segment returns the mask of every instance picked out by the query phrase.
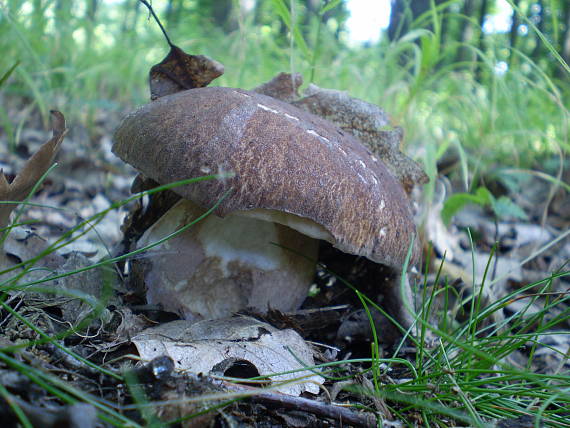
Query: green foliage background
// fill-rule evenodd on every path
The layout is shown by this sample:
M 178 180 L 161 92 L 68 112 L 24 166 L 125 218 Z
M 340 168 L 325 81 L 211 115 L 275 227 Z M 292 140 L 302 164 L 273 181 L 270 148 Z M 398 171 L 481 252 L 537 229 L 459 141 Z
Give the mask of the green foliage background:
M 468 202 L 491 208 L 496 217 L 522 218 L 525 213 L 500 194 L 495 195 L 485 186 L 495 177 L 512 192 L 523 185 L 529 169 L 539 170 L 555 184 L 562 174 L 569 143 L 570 74 L 568 64 L 570 8 L 568 0 L 507 0 L 515 10 L 511 32 L 486 34 L 481 29 L 487 15 L 493 13 L 498 0 L 396 0 L 393 6 L 403 14 L 378 43 L 356 47 L 348 41 L 345 29 L 347 10 L 343 1 L 259 0 L 248 10 L 237 0 L 154 0 L 153 5 L 175 43 L 189 53 L 207 55 L 225 64 L 226 73 L 213 84 L 252 88 L 283 71 L 302 72 L 306 83 L 343 90 L 385 108 L 406 131 L 405 149 L 423 163 L 432 180 L 424 192 L 429 203 L 433 199 L 436 174 L 448 175 L 456 186 L 442 215 L 448 220 Z M 165 56 L 169 47 L 142 5 L 134 0 L 0 0 L 0 141 L 16 146 L 22 128 L 38 126 L 38 116 L 47 128 L 48 110 L 54 107 L 65 114 L 71 127 L 79 123 L 90 129 L 100 111 L 120 117 L 134 106 L 148 101 L 147 75 L 149 68 Z M 566 306 L 552 319 L 550 310 L 565 300 L 548 297 L 555 279 L 568 274 L 555 272 L 551 277 L 527 285 L 481 309 L 476 295 L 470 300 L 472 311 L 465 325 L 449 325 L 445 316 L 440 326 L 427 328 L 436 293 L 449 292 L 450 286 L 428 292 L 426 275 L 424 306 L 418 324 L 422 328 L 415 364 L 402 360 L 380 360 L 377 340 L 370 361 L 376 383 L 381 363 L 408 365 L 414 379 L 409 382 L 376 386 L 376 390 L 362 392 L 388 400 L 396 417 L 405 420 L 408 414 L 439 427 L 450 416 L 474 426 L 488 426 L 488 418 L 514 418 L 522 415 L 545 416 L 551 426 L 568 426 L 568 376 L 533 373 L 530 364 L 541 335 L 548 335 L 553 327 L 568 321 Z M 81 401 L 96 404 L 101 418 L 117 426 L 137 426 L 114 407 L 36 367 L 30 367 L 10 354 L 30 345 L 23 343 L 0 349 L 0 360 L 27 375 L 63 402 Z M 487 319 L 517 298 L 528 298 L 528 305 L 507 323 L 490 325 L 494 333 L 485 332 Z M 513 368 L 504 361 L 513 351 L 527 348 L 531 344 L 529 367 Z M 2 300 L 1 307 L 39 333 L 34 343 L 58 341 L 32 325 Z M 437 348 L 421 348 L 429 328 L 442 339 Z M 116 203 L 75 228 L 79 229 L 129 201 Z M 542 292 L 548 295 L 539 312 L 529 310 Z M 448 158 L 458 159 L 449 171 L 442 171 Z M 127 255 L 89 266 L 93 268 L 116 262 Z M 0 385 L 0 396 L 11 397 L 5 386 Z M 447 295 L 442 313 L 448 314 Z M 433 283 L 439 285 L 441 269 Z M 16 289 L 36 284 L 14 285 Z
M 559 51 L 568 34 L 564 20 L 567 7 L 563 1 L 537 2 L 511 0 L 517 25 L 524 25 L 529 31 L 525 37 L 504 33 L 485 34 L 481 31 L 482 17 L 466 15 L 473 3 L 486 6 L 485 13 L 493 13 L 496 1 L 395 1 L 407 14 L 399 23 L 395 38 L 382 37 L 379 43 L 355 47 L 347 41 L 345 23 L 348 15 L 343 1 L 306 1 L 260 0 L 248 8 L 238 1 L 161 0 L 152 3 L 174 42 L 189 53 L 204 54 L 223 62 L 227 72 L 213 84 L 251 88 L 282 71 L 298 71 L 318 85 L 349 91 L 353 95 L 382 106 L 392 115 L 394 123 L 405 127 L 407 149 L 423 161 L 430 175 L 434 176 L 436 162 L 447 153 L 458 153 L 467 192 L 471 185 L 467 178 L 482 170 L 499 174 L 505 168 L 538 168 L 555 175 L 561 164 L 560 155 L 569 149 L 569 71 Z M 169 49 L 156 24 L 150 19 L 144 6 L 134 0 L 1 0 L 0 5 L 0 71 L 7 71 L 17 60 L 21 63 L 3 89 L 3 97 L 20 96 L 27 100 L 30 113 L 36 106 L 46 120 L 50 108 L 55 107 L 70 115 L 70 119 L 89 122 L 97 109 L 121 112 L 148 99 L 147 74 L 149 67 L 162 59 Z M 3 102 L 0 111 L 0 123 L 12 144 L 17 137 L 17 129 L 25 125 L 26 115 L 15 124 Z M 420 3 L 427 4 L 427 9 L 417 17 L 410 8 Z M 539 25 L 535 25 L 536 4 L 540 4 L 543 11 Z M 508 70 L 501 74 L 496 67 L 508 65 Z

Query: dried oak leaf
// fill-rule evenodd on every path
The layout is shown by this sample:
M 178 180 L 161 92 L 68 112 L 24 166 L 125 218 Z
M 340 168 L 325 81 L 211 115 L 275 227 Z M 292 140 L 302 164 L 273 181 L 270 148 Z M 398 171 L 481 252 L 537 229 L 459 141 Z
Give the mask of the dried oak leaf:
M 170 50 L 166 57 L 159 63 L 151 67 L 149 74 L 149 83 L 151 94 L 151 101 L 155 99 L 184 90 L 208 86 L 210 82 L 223 74 L 224 70 L 224 66 L 220 63 L 206 56 L 200 55 L 189 55 L 177 46 L 172 45 Z
M 353 97 L 342 91 L 321 88 L 311 83 L 304 93 L 304 97 L 292 103 L 298 107 L 325 118 L 344 130 L 351 133 L 361 140 L 376 156 L 380 157 L 395 176 L 402 184 L 406 192 L 410 193 L 414 186 L 424 184 L 430 181 L 420 165 L 400 151 L 400 145 L 403 139 L 404 132 L 401 127 L 391 127 L 388 115 L 378 106 Z
M 213 374 L 229 376 L 228 370 L 242 364 L 253 369 L 259 376 L 271 376 L 268 382 L 275 390 L 285 394 L 298 395 L 306 391 L 316 394 L 324 380 L 316 371 L 304 368 L 314 366 L 313 351 L 298 333 L 291 329 L 279 330 L 270 325 L 249 317 L 239 316 L 238 317 L 204 320 L 196 322 L 185 320 L 174 321 L 147 329 L 132 338 L 132 342 L 137 349 L 143 361 L 150 360 L 162 355 L 170 356 L 175 363 L 176 369 L 198 374 L 208 375 Z
M 281 72 L 271 80 L 253 89 L 256 92 L 265 95 L 287 102 L 291 103 L 299 99 L 298 89 L 302 85 L 303 81 L 302 77 L 300 73 L 293 73 L 293 74 Z
M 15 201 L 20 202 L 26 199 L 36 184 L 51 166 L 55 157 L 59 150 L 62 141 L 67 132 L 64 115 L 60 111 L 51 110 L 53 135 L 51 139 L 40 147 L 38 151 L 26 162 L 22 169 L 16 176 L 10 184 L 4 174 L 0 169 L 0 201 Z M 11 212 L 17 207 L 17 203 L 11 204 L 0 204 L 0 230 L 8 225 Z

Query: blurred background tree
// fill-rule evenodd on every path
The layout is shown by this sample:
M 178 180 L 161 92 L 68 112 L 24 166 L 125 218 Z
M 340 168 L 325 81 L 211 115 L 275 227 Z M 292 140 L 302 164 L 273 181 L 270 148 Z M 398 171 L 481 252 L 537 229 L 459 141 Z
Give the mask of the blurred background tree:
M 528 166 L 541 156 L 568 150 L 568 120 L 570 41 L 570 1 L 561 0 L 316 0 L 154 0 L 153 5 L 174 42 L 188 52 L 208 55 L 226 64 L 226 73 L 213 84 L 251 88 L 282 71 L 300 71 L 306 81 L 343 90 L 384 107 L 407 132 L 406 143 L 434 174 L 434 163 L 454 147 L 473 154 L 470 164 L 491 163 L 496 159 L 507 159 L 511 165 Z M 9 108 L 7 99 L 24 98 L 47 119 L 49 107 L 57 107 L 90 121 L 97 109 L 123 111 L 148 99 L 146 80 L 149 67 L 162 59 L 168 48 L 156 24 L 149 18 L 147 10 L 135 0 L 0 0 L 0 72 L 7 70 L 18 60 L 20 64 L 0 93 L 0 125 L 10 141 L 17 139 L 17 128 L 26 125 L 26 116 Z M 376 18 L 370 38 L 360 41 L 353 35 L 365 25 L 354 20 L 358 4 L 367 18 Z
M 563 0 L 454 0 L 384 0 L 382 13 L 389 16 L 389 24 L 386 29 L 377 28 L 378 34 L 384 33 L 384 39 L 395 42 L 417 30 L 428 30 L 438 37 L 438 43 L 447 51 L 452 50 L 454 55 L 448 54 L 441 58 L 446 63 L 476 61 L 477 50 L 485 53 L 485 38 L 500 39 L 503 50 L 502 58 L 513 66 L 518 53 L 529 57 L 562 78 L 564 68 L 559 61 L 555 61 L 538 33 L 539 31 L 568 64 L 570 57 L 570 2 Z M 154 6 L 171 32 L 195 35 L 201 30 L 202 36 L 208 37 L 208 31 L 229 35 L 239 30 L 240 23 L 249 25 L 252 31 L 262 29 L 283 48 L 287 48 L 287 25 L 277 11 L 281 8 L 289 9 L 294 16 L 294 24 L 308 43 L 313 41 L 316 22 L 320 22 L 330 36 L 341 44 L 337 47 L 346 47 L 345 42 L 350 39 L 350 30 L 347 26 L 350 5 L 360 0 L 215 0 L 165 0 L 154 2 Z M 136 0 L 2 0 L 0 28 L 5 36 L 16 30 L 36 37 L 31 41 L 36 44 L 40 38 L 53 36 L 77 48 L 69 39 L 82 40 L 84 46 L 93 47 L 101 42 L 101 31 L 98 38 L 93 38 L 96 30 L 104 30 L 116 43 L 145 26 L 144 31 L 155 33 L 157 29 L 143 23 L 146 14 Z M 493 29 L 493 19 L 506 8 L 511 9 L 509 28 Z M 4 37 L 6 46 L 13 42 L 9 37 Z M 379 13 L 375 7 L 371 13 Z

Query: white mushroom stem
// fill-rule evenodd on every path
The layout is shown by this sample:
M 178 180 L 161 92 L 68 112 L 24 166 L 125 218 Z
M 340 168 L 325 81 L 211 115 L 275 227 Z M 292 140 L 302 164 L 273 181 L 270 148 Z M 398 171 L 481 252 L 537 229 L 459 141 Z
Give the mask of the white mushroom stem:
M 284 311 L 297 309 L 305 298 L 313 278 L 318 251 L 318 238 L 323 238 L 326 232 L 311 221 L 287 214 L 256 210 L 252 212 L 238 212 L 223 218 L 211 215 L 175 237 L 148 251 L 144 259 L 132 261 L 133 276 L 143 280 L 147 289 L 147 301 L 152 304 L 161 304 L 164 309 L 177 313 L 187 319 L 207 319 L 224 317 L 249 307 L 264 313 L 269 307 Z M 187 200 L 181 200 L 144 233 L 138 243 L 139 248 L 155 242 L 196 219 L 205 211 Z M 281 223 L 289 224 L 315 237 L 310 237 L 291 228 L 275 222 L 275 217 Z

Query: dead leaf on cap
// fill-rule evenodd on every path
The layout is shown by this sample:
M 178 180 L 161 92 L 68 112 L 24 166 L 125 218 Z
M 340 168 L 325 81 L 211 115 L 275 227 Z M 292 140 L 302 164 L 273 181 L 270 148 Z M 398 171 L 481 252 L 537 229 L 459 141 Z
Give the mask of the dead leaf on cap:
M 269 81 L 253 89 L 252 91 L 265 95 L 290 103 L 299 99 L 298 89 L 303 83 L 302 75 L 299 73 L 295 73 L 291 74 L 282 72 Z
M 143 360 L 150 360 L 161 355 L 171 356 L 177 369 L 198 373 L 223 375 L 232 365 L 242 363 L 253 366 L 260 376 L 264 376 L 302 369 L 298 372 L 271 376 L 268 381 L 277 391 L 292 395 L 299 395 L 304 392 L 318 393 L 324 379 L 310 371 L 303 369 L 314 365 L 313 355 L 312 351 L 300 335 L 291 329 L 280 330 L 249 317 L 236 317 L 202 321 L 195 323 L 184 320 L 175 321 L 148 329 L 131 339 Z
M 404 132 L 402 128 L 391 126 L 388 115 L 378 106 L 351 96 L 346 92 L 330 89 L 321 88 L 311 83 L 304 93 L 304 97 L 293 103 L 296 106 L 327 119 L 342 129 L 353 134 L 384 162 L 397 179 L 402 183 L 407 193 L 410 193 L 414 186 L 424 184 L 430 181 L 420 165 L 400 151 L 400 146 L 403 140 Z
M 152 100 L 184 90 L 208 86 L 210 82 L 223 74 L 224 70 L 224 66 L 220 63 L 203 55 L 189 55 L 177 46 L 172 45 L 168 55 L 159 63 L 155 65 L 150 69 L 149 78 L 149 82 Z

